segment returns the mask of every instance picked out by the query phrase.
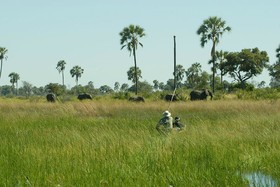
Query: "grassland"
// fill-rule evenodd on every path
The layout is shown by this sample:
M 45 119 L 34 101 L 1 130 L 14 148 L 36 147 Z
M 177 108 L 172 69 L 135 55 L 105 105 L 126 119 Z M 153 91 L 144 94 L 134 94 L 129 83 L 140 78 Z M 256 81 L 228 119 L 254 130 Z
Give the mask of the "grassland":
M 173 116 L 180 116 L 182 121 L 186 126 L 185 130 L 178 132 L 174 131 L 168 135 L 159 134 L 155 129 L 155 125 L 161 117 L 162 112 L 169 107 L 169 103 L 161 101 L 148 101 L 144 103 L 130 103 L 126 101 L 110 100 L 96 100 L 85 102 L 47 103 L 43 101 L 7 100 L 1 99 L 0 104 L 0 186 L 160 186 L 247 186 L 249 182 L 242 178 L 241 174 L 251 172 L 262 172 L 280 181 L 280 101 L 243 101 L 235 100 L 198 102 L 180 102 L 171 104 L 169 109 Z

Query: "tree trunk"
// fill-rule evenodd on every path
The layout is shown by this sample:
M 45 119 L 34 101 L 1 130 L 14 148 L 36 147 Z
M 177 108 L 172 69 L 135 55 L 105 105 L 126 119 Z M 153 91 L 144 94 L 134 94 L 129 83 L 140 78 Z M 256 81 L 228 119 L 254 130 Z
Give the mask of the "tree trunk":
M 62 83 L 64 87 L 64 71 L 62 71 Z
M 212 69 L 213 67 L 212 71 L 213 69 L 212 84 L 212 91 L 214 95 L 215 89 L 215 64 L 216 58 L 215 51 L 216 39 L 214 36 L 213 41 L 213 45 L 211 50 L 211 54 L 213 66 Z
M 16 82 L 16 95 L 18 95 L 18 82 Z
M 137 96 L 138 92 L 138 82 L 137 71 L 136 56 L 135 46 L 134 45 L 133 50 L 134 61 L 135 69 L 135 76 L 134 74 L 135 78 L 135 93 Z
M 3 59 L 1 59 L 1 63 L 0 72 L 0 77 L 1 79 L 2 69 Z
M 222 89 L 224 90 L 223 77 L 222 71 L 221 73 L 221 81 Z
M 212 83 L 212 91 L 214 95 L 215 89 L 215 59 L 213 56 L 213 68 L 212 66 L 213 70 Z

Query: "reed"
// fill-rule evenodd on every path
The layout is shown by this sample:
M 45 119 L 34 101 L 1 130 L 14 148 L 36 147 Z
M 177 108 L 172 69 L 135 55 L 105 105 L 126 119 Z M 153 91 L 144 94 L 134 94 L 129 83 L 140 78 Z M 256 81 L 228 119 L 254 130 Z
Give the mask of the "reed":
M 47 103 L 42 101 L 30 102 L 23 100 L 6 100 L 0 103 L 0 167 L 0 186 L 243 186 L 249 183 L 242 178 L 241 173 L 259 171 L 271 176 L 276 179 L 280 180 L 280 101 L 240 101 L 236 100 L 204 102 L 182 102 L 174 103 L 150 101 L 143 103 L 134 103 L 116 100 L 95 100 L 86 102 Z M 175 131 L 167 135 L 159 134 L 155 129 L 155 125 L 161 117 L 163 111 L 169 108 L 173 116 L 180 116 L 181 120 L 186 126 L 184 130 L 180 132 Z

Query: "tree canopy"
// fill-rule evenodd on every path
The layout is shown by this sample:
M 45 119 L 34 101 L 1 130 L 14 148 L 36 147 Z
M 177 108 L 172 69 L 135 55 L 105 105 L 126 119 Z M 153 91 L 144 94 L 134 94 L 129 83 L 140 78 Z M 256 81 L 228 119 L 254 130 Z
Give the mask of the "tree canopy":
M 77 65 L 73 67 L 70 71 L 71 76 L 74 77 L 75 77 L 76 85 L 77 87 L 78 83 L 78 79 L 80 78 L 84 71 L 84 69 L 82 69 L 79 65 L 78 67 Z
M 135 72 L 135 68 L 133 67 L 129 67 L 131 68 L 127 71 L 128 79 L 129 80 L 130 80 L 134 83 L 136 83 L 136 80 L 140 80 L 138 79 L 142 78 L 142 74 L 141 76 L 142 73 L 139 67 L 136 68 L 136 74 Z
M 7 59 L 7 55 L 5 54 L 9 51 L 5 48 L 3 47 L 0 47 L 0 59 L 1 63 L 0 70 L 0 79 L 1 77 L 3 64 L 3 60 L 6 59 Z
M 257 48 L 252 48 L 254 49 L 244 49 L 240 52 L 231 52 L 226 56 L 226 60 L 225 65 L 231 77 L 240 82 L 243 84 L 249 79 L 262 73 L 263 69 L 268 67 L 269 58 L 266 51 L 261 51 Z
M 269 68 L 269 75 L 271 76 L 271 80 L 270 85 L 272 87 L 280 87 L 280 44 L 279 46 L 276 50 L 276 55 L 277 59 L 276 63 L 272 64 Z
M 186 83 L 187 88 L 196 89 L 208 88 L 209 86 L 209 74 L 201 69 L 201 64 L 197 62 L 193 64 L 192 64 L 190 68 L 187 69 L 186 74 Z

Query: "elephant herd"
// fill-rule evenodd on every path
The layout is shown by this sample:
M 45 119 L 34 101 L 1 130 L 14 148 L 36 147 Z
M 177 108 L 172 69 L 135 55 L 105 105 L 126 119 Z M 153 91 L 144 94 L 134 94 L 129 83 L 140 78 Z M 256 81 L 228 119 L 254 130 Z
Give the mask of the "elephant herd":
M 79 94 L 77 98 L 78 99 L 81 101 L 82 100 L 88 99 L 92 100 L 92 96 L 90 94 L 84 93 L 83 94 Z M 49 92 L 46 96 L 47 101 L 50 102 L 55 102 L 57 99 L 55 95 L 56 94 L 50 93 Z
M 207 97 L 210 97 L 212 101 L 213 97 L 213 95 L 211 91 L 207 89 L 205 89 L 200 91 L 196 90 L 191 91 L 189 96 L 191 101 L 200 100 L 207 100 Z M 167 101 L 179 101 L 180 99 L 178 94 L 168 94 L 163 98 Z M 145 102 L 144 98 L 140 96 L 135 96 L 137 97 L 131 97 L 130 96 L 129 101 L 140 102 Z
M 213 97 L 212 91 L 205 89 L 204 90 L 198 91 L 199 90 L 194 90 L 190 92 L 190 99 L 191 101 L 200 100 L 206 100 L 208 96 L 211 97 L 211 101 Z M 167 101 L 178 101 L 179 99 L 178 95 L 176 94 L 167 94 L 164 99 Z M 92 96 L 90 94 L 84 93 L 83 94 L 79 94 L 77 97 L 77 99 L 81 101 L 84 100 L 88 99 L 92 100 Z M 57 99 L 55 95 L 56 94 L 50 93 L 46 95 L 46 98 L 48 102 L 55 102 Z M 135 96 L 137 97 L 131 97 L 128 99 L 129 101 L 140 102 L 145 102 L 145 100 L 144 98 L 140 96 Z
M 200 91 L 196 90 L 191 91 L 189 97 L 190 95 L 190 99 L 191 101 L 200 100 L 207 100 L 208 95 L 211 99 L 212 101 L 213 96 L 212 92 L 209 90 L 205 89 Z M 178 95 L 176 94 L 168 94 L 165 96 L 165 100 L 168 101 L 176 101 L 180 100 Z

